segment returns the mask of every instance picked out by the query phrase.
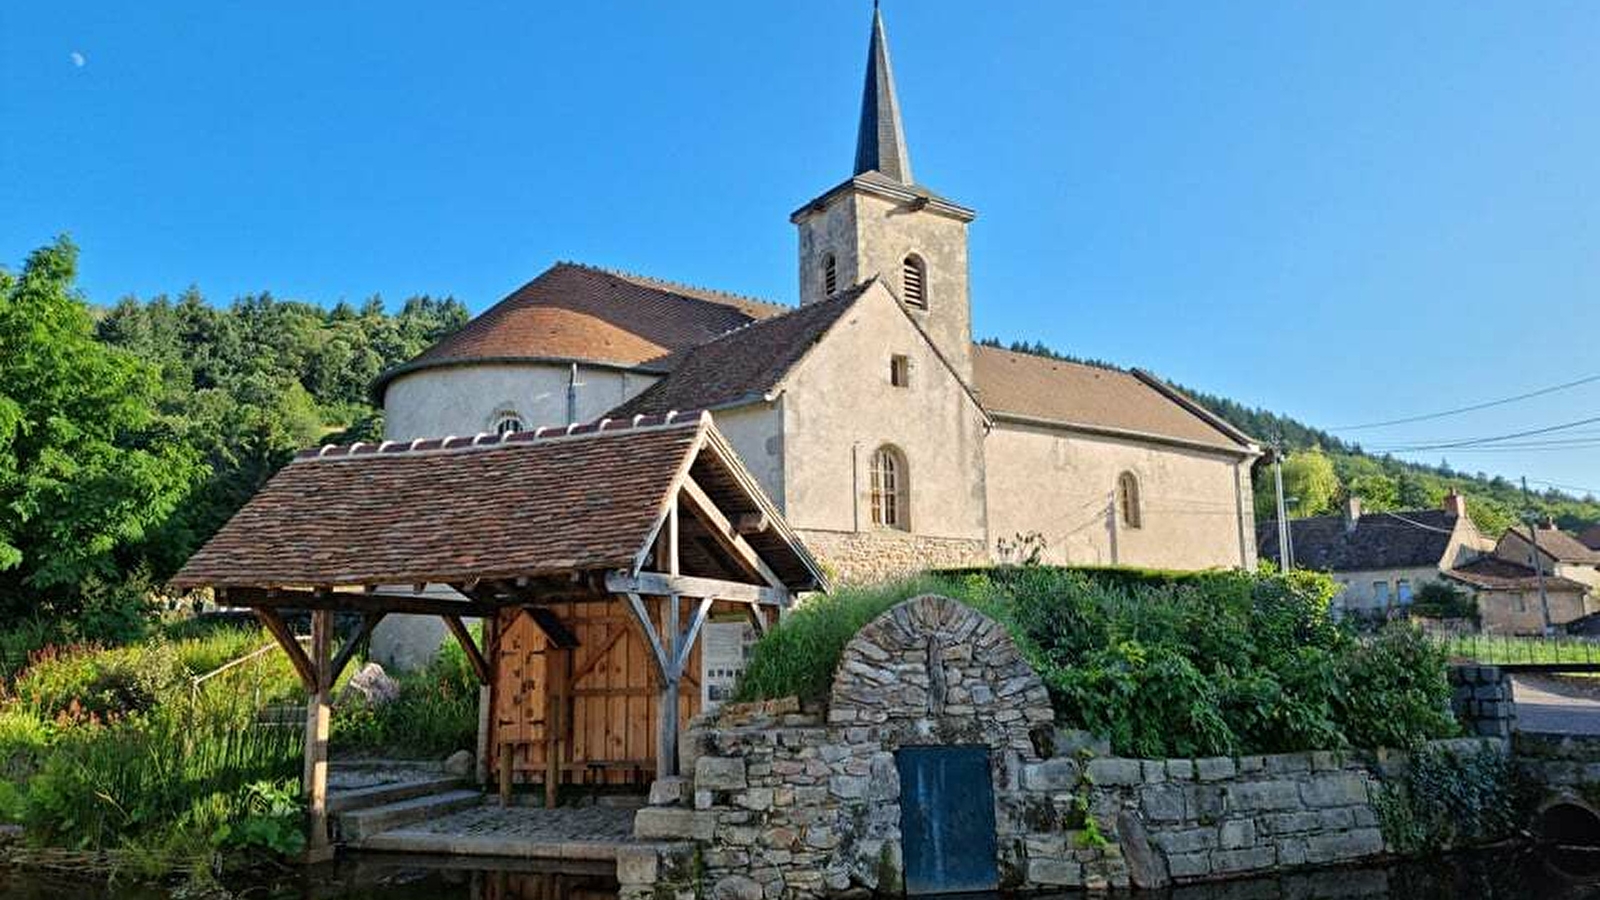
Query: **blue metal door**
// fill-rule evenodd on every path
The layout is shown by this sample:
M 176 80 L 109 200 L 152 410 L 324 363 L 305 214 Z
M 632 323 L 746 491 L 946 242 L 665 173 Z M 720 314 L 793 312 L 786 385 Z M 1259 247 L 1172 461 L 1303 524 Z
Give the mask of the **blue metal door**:
M 991 891 L 998 887 L 996 827 L 989 748 L 985 747 L 904 747 L 895 754 L 900 780 L 901 824 L 906 893 L 914 894 Z

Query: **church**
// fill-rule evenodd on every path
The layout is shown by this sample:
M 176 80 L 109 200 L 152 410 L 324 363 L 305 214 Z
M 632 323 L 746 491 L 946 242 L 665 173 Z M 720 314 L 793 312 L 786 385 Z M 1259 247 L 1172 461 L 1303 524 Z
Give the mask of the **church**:
M 1045 562 L 1193 569 L 1256 564 L 1250 469 L 1263 450 L 1256 442 L 1147 372 L 1087 366 L 973 343 L 967 237 L 977 213 L 914 180 L 881 13 L 874 11 L 853 172 L 791 212 L 798 233 L 799 307 L 788 306 L 586 265 L 558 263 L 416 358 L 381 375 L 374 385 L 389 441 L 526 430 L 669 412 L 707 411 L 778 509 L 838 581 L 865 581 L 923 568 L 976 565 L 1034 555 Z

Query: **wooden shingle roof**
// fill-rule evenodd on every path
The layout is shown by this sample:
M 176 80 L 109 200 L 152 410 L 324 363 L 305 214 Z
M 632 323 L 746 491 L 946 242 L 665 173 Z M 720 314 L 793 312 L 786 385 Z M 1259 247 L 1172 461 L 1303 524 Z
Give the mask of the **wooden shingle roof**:
M 726 514 L 762 513 L 777 524 L 750 542 L 792 589 L 810 589 L 820 582 L 815 564 L 716 431 L 708 414 L 611 422 L 565 429 L 329 448 L 305 452 L 274 476 L 172 579 L 174 587 L 282 587 L 443 583 L 633 568 L 681 482 L 691 472 Z

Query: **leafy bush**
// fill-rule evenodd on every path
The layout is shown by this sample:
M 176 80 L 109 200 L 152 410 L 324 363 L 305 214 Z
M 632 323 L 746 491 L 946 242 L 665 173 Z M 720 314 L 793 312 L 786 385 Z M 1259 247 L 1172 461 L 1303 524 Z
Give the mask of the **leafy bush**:
M 1438 850 L 1500 839 L 1513 833 L 1518 827 L 1527 791 L 1506 754 L 1486 749 L 1464 754 L 1447 747 L 1433 746 L 1414 752 L 1403 776 L 1384 785 L 1375 803 L 1385 838 L 1398 852 L 1413 853 Z
M 20 781 L 32 773 L 46 753 L 51 739 L 51 727 L 30 711 L 14 704 L 0 707 L 0 779 L 7 781 Z
M 775 629 L 755 645 L 735 697 L 740 700 L 796 695 L 807 701 L 824 701 L 831 690 L 833 674 L 847 641 L 868 622 L 901 601 L 923 593 L 949 593 L 953 584 L 937 577 L 925 576 L 876 586 L 842 588 L 831 594 L 812 597 L 793 609 Z
M 259 849 L 286 856 L 297 854 L 304 850 L 306 841 L 304 806 L 297 780 L 255 782 L 242 786 L 236 803 L 238 812 L 234 819 L 221 825 L 213 834 L 213 841 L 223 849 Z
M 1023 565 L 926 577 L 809 600 L 755 647 L 737 696 L 744 700 L 796 694 L 807 700 L 825 699 L 843 647 L 863 624 L 905 598 L 926 592 L 942 593 L 967 603 L 1002 622 L 1049 689 L 1059 719 L 1107 737 L 1118 754 L 1145 757 L 1214 755 L 1382 745 L 1406 747 L 1454 732 L 1443 657 L 1412 629 L 1393 627 L 1366 645 L 1333 621 L 1328 608 L 1336 587 L 1328 577 L 1311 573 L 1214 571 L 1184 574 L 1131 569 L 1075 569 Z
M 1450 583 L 1436 580 L 1423 584 L 1418 590 L 1410 607 L 1410 615 L 1438 619 L 1465 619 L 1480 623 L 1480 614 L 1477 600 L 1466 591 Z
M 1412 748 L 1429 738 L 1454 734 L 1456 723 L 1450 712 L 1452 691 L 1447 678 L 1448 651 L 1410 624 L 1396 622 L 1381 629 L 1371 640 L 1355 643 L 1345 656 L 1340 674 L 1339 689 L 1334 698 L 1337 716 L 1350 742 L 1358 746 Z

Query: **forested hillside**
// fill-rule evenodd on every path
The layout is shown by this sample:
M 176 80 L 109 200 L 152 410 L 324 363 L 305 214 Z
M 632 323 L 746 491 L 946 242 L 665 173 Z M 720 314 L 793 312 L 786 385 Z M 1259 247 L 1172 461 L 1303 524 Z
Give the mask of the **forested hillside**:
M 1225 420 L 1261 441 L 1280 443 L 1291 453 L 1284 467 L 1285 494 L 1296 499 L 1290 511 L 1292 517 L 1319 515 L 1339 509 L 1347 497 L 1361 497 L 1364 509 L 1375 511 L 1436 508 L 1452 487 L 1465 495 L 1475 523 L 1487 534 L 1496 535 L 1528 513 L 1553 518 L 1561 526 L 1573 531 L 1600 522 L 1600 503 L 1593 497 L 1576 497 L 1552 488 L 1523 495 L 1520 486 L 1502 477 L 1458 471 L 1444 462 L 1431 466 L 1366 453 L 1358 446 L 1300 421 L 1230 399 L 1180 385 L 1180 389 Z M 1008 346 L 993 338 L 982 343 L 1021 352 L 1109 368 L 1118 367 L 1102 360 L 1073 357 L 1036 342 L 1014 342 Z M 1275 516 L 1271 478 L 1256 478 L 1257 515 L 1261 519 Z
M 33 253 L 16 275 L 0 268 L 0 624 L 25 617 L 71 617 L 82 638 L 107 637 L 135 619 L 138 599 L 169 575 L 298 449 L 325 441 L 376 438 L 382 423 L 366 391 L 375 374 L 412 356 L 468 320 L 467 309 L 453 298 L 411 297 L 391 312 L 379 298 L 327 307 L 260 294 L 213 306 L 194 288 L 175 298 L 125 299 L 108 308 L 92 306 L 75 288 L 77 249 L 64 239 Z

